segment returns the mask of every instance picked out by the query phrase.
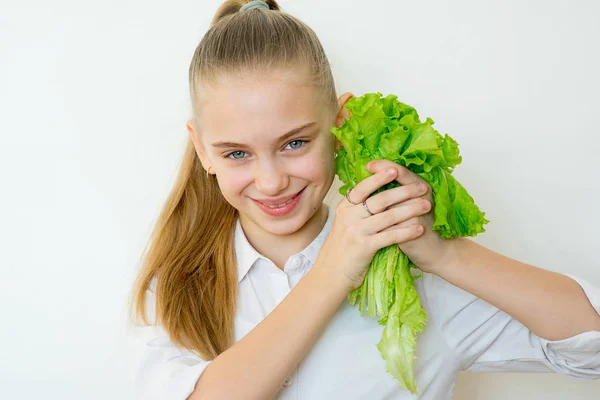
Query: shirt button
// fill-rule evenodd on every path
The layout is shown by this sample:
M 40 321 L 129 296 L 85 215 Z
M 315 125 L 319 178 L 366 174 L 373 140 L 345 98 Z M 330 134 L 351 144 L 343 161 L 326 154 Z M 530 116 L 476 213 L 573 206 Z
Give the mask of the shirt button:
M 292 375 L 288 376 L 284 382 L 283 386 L 288 387 L 292 382 L 292 376 L 290 376 Z

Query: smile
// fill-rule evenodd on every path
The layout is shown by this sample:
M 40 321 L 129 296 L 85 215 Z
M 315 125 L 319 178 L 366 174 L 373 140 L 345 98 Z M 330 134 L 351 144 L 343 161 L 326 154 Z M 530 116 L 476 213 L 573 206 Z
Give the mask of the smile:
M 295 198 L 292 198 L 287 201 L 282 203 L 281 203 L 273 205 L 274 204 L 266 204 L 262 202 L 259 202 L 262 204 L 272 209 L 279 208 L 291 203 L 294 199 Z
M 257 200 L 253 199 L 254 202 L 258 207 L 260 209 L 267 214 L 274 217 L 280 217 L 285 215 L 293 211 L 300 200 L 302 194 L 305 188 L 304 188 L 296 194 L 272 200 L 262 199 L 264 200 Z

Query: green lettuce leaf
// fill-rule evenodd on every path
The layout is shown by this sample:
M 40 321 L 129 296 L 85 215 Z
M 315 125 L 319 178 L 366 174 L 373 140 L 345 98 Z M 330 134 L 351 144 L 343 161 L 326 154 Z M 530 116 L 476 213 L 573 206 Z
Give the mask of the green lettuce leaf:
M 406 167 L 428 182 L 433 192 L 435 220 L 432 229 L 445 239 L 461 236 L 474 236 L 485 231 L 484 226 L 488 222 L 466 190 L 451 174 L 455 167 L 462 162 L 457 142 L 448 135 L 442 136 L 433 127 L 434 121 L 428 117 L 423 123 L 414 108 L 398 101 L 395 95 L 384 97 L 379 93 L 368 93 L 363 96 L 350 99 L 345 106 L 352 114 L 339 128 L 330 129 L 342 144 L 335 161 L 337 175 L 344 184 L 339 190 L 342 195 L 371 174 L 366 169 L 367 162 L 377 159 L 390 160 Z M 377 347 L 386 363 L 386 371 L 399 381 L 400 386 L 414 394 L 418 394 L 414 371 L 415 352 L 418 334 L 422 332 L 428 318 L 421 304 L 413 282 L 423 275 L 415 273 L 419 270 L 397 246 L 390 246 L 378 251 L 371 262 L 362 285 L 349 294 L 348 301 L 354 305 L 358 303 L 360 314 L 379 318 L 378 322 L 384 326 L 382 338 Z M 373 194 L 398 186 L 398 182 L 391 182 Z

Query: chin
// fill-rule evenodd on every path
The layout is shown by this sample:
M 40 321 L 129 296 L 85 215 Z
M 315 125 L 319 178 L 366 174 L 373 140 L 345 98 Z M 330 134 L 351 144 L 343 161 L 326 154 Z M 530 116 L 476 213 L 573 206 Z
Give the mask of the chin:
M 273 235 L 289 235 L 294 233 L 301 229 L 312 216 L 312 214 L 308 212 L 310 210 L 306 209 L 299 209 L 289 215 L 274 218 L 264 214 L 262 211 L 258 210 L 258 214 L 256 219 L 254 222 L 258 225 L 265 231 Z

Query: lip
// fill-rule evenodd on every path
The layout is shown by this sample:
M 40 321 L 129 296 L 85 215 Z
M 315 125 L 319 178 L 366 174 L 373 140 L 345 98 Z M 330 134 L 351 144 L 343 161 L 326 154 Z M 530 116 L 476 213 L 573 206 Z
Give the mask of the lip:
M 299 202 L 302 194 L 305 188 L 293 195 L 288 196 L 270 200 L 258 200 L 252 199 L 257 206 L 268 215 L 277 217 L 285 215 L 291 212 L 296 206 Z M 274 206 L 272 205 L 281 204 L 287 201 L 291 202 L 281 207 L 273 208 L 269 207 L 269 205 Z
M 295 197 L 301 193 L 304 189 L 304 187 L 302 190 L 292 195 L 275 199 L 263 199 L 265 200 L 253 199 L 253 200 L 261 203 L 267 205 L 275 205 L 283 203 Z

